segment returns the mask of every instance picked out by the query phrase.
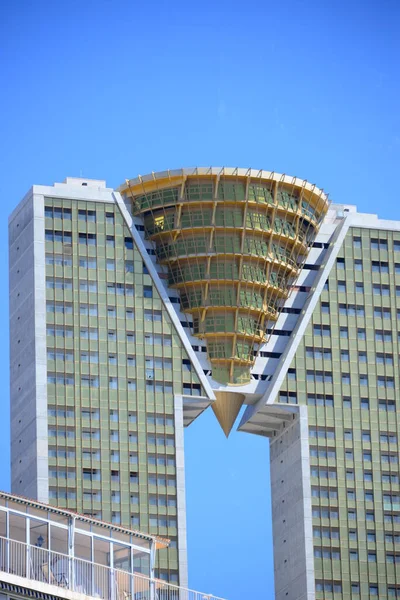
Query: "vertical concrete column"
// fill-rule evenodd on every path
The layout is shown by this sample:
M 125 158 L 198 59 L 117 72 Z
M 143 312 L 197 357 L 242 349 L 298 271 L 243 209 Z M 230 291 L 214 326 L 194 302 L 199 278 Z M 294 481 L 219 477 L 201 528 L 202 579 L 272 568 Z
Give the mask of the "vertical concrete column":
M 299 411 L 294 420 L 285 427 L 281 433 L 271 440 L 270 449 L 273 531 L 275 587 L 275 600 L 315 600 L 313 541 L 309 452 L 307 406 L 299 406 Z
M 177 516 L 178 538 L 178 552 L 179 574 L 179 585 L 183 587 L 188 587 L 187 545 L 186 507 L 185 478 L 184 451 L 184 437 L 183 414 L 183 397 L 180 395 L 175 395 L 174 399 L 175 432 L 176 477 L 177 493 Z

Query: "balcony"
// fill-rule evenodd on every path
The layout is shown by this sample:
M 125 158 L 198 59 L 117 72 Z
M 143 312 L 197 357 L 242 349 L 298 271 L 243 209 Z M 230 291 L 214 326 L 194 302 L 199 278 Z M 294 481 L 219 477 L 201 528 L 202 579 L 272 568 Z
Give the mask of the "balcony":
M 112 568 L 6 538 L 0 537 L 0 582 L 9 589 L 22 588 L 48 594 L 69 600 L 77 600 L 82 595 L 103 600 L 222 600 L 212 595 L 198 592 L 170 584 L 162 580 L 151 578 L 139 573 L 130 573 L 124 570 Z
M 0 591 L 4 590 L 17 597 L 29 596 L 48 600 L 52 599 L 79 600 L 89 597 L 105 600 L 223 600 L 209 594 L 204 594 L 170 584 L 155 577 L 156 550 L 169 547 L 169 540 L 153 535 L 145 534 L 70 511 L 23 498 L 0 492 Z

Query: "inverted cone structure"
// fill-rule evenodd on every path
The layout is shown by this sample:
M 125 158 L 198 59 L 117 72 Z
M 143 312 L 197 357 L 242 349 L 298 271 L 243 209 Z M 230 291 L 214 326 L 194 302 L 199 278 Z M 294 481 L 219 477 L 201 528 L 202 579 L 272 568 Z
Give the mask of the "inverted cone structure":
M 245 395 L 233 392 L 216 392 L 216 401 L 212 404 L 212 408 L 217 419 L 227 438 L 228 437 L 245 399 Z
M 197 168 L 158 173 L 128 181 L 123 188 L 124 195 L 131 199 L 132 214 L 142 217 L 147 239 L 154 242 L 158 262 L 168 268 L 168 284 L 180 292 L 181 309 L 189 316 L 193 335 L 205 340 L 214 380 L 224 384 L 244 385 L 251 381 L 251 369 L 260 346 L 266 342 L 273 322 L 277 320 L 284 303 L 298 275 L 328 207 L 327 197 L 321 190 L 303 180 L 271 172 L 228 168 Z

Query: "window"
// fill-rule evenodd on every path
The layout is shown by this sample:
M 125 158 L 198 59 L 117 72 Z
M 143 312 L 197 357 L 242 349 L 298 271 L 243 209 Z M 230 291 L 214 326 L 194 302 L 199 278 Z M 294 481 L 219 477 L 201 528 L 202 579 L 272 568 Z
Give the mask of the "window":
M 112 462 L 119 462 L 120 458 L 119 452 L 117 451 L 111 451 L 110 455 L 111 461 Z
M 74 355 L 73 351 L 64 350 L 48 349 L 47 352 L 47 356 L 48 360 L 73 361 L 74 359 Z
M 111 470 L 111 481 L 115 482 L 119 482 L 119 471 L 115 470 Z
M 94 258 L 81 258 L 80 256 L 79 261 L 79 266 L 82 268 L 92 269 L 96 269 L 97 267 L 97 260 Z
M 96 245 L 96 235 L 91 233 L 79 233 L 79 244 L 92 245 Z
M 130 260 L 126 260 L 125 263 L 125 272 L 128 273 L 134 273 L 134 262 Z
M 49 230 L 45 230 L 45 241 L 57 243 L 70 244 L 72 243 L 72 233 L 70 232 L 66 232 Z
M 71 214 L 72 212 L 70 208 L 63 208 L 59 207 L 45 206 L 45 217 L 48 218 L 54 218 L 65 219 L 70 220 L 72 215 Z
M 145 309 L 144 313 L 144 317 L 145 321 L 157 322 L 161 322 L 162 320 L 162 312 L 158 310 L 153 310 Z
M 117 356 L 114 354 L 109 354 L 108 359 L 108 363 L 111 365 L 116 365 L 117 363 Z
M 372 272 L 387 273 L 389 273 L 389 266 L 387 262 L 373 261 L 372 262 Z
M 340 327 L 340 338 L 344 339 L 348 339 L 348 328 L 346 327 Z
M 313 497 L 329 499 L 337 499 L 338 495 L 337 493 L 337 489 L 329 487 L 330 488 L 318 487 L 312 487 L 312 495 Z
M 89 481 L 100 481 L 101 477 L 101 473 L 99 470 L 95 469 L 83 469 L 83 479 Z
M 117 337 L 116 331 L 112 330 L 109 330 L 108 333 L 108 340 L 111 341 L 116 341 Z
M 341 353 L 341 360 L 347 362 L 349 361 L 349 351 L 345 350 L 342 350 Z
M 333 382 L 332 373 L 330 372 L 318 371 L 311 371 L 307 370 L 307 381 L 308 381 L 320 383 L 326 382 L 324 383 L 331 383 Z
M 78 220 L 80 220 L 90 222 L 95 222 L 96 220 L 96 212 L 92 210 L 78 210 Z
M 98 338 L 98 330 L 94 328 L 82 328 L 80 331 L 80 336 L 82 339 L 86 339 L 97 340 Z
M 312 427 L 310 428 L 309 429 L 309 434 L 310 438 L 329 439 L 335 439 L 335 432 L 333 429 L 321 427 L 316 428 Z
M 312 446 L 310 448 L 310 456 L 318 458 L 331 459 L 329 458 L 335 459 L 336 457 L 336 450 L 332 449 L 323 448 Z
M 387 330 L 375 330 L 375 340 L 379 342 L 391 342 L 392 340 L 392 335 L 391 331 Z
M 354 267 L 356 271 L 362 271 L 363 269 L 363 265 L 362 260 L 358 259 L 354 261 Z
M 343 258 L 337 258 L 337 269 L 344 269 L 345 267 L 345 259 Z
M 128 249 L 132 250 L 133 248 L 133 238 L 129 237 L 125 237 L 125 248 Z
M 351 586 L 351 590 L 352 594 L 359 594 L 360 592 L 360 587 L 359 583 L 352 583 Z
M 350 385 L 351 381 L 350 378 L 350 374 L 348 373 L 342 373 L 342 384 L 346 385 Z
M 106 212 L 105 214 L 106 220 L 106 224 L 114 224 L 114 213 Z
M 283 402 L 289 404 L 297 404 L 297 396 L 295 392 L 280 392 L 279 397 L 279 402 Z
M 368 562 L 376 562 L 376 553 L 374 552 L 368 552 Z
M 370 585 L 369 588 L 369 592 L 371 596 L 378 596 L 378 586 L 376 585 Z
M 374 497 L 372 492 L 365 492 L 365 501 L 368 502 L 372 502 L 374 501 Z
M 380 250 L 387 251 L 388 249 L 388 244 L 387 240 L 383 239 L 371 238 L 371 249 L 374 250 Z
M 358 340 L 362 341 L 366 340 L 366 330 L 363 328 L 358 328 L 357 331 L 357 336 Z
M 99 386 L 99 381 L 98 377 L 91 376 L 87 375 L 82 375 L 81 378 L 81 386 L 83 387 L 87 387 L 98 388 Z
M 360 385 L 365 386 L 369 385 L 368 384 L 368 376 L 365 374 L 360 374 L 359 379 L 359 381 Z
M 390 286 L 388 285 L 373 284 L 373 295 L 382 296 L 389 296 L 390 294 Z M 397 286 L 396 288 L 396 293 L 397 291 Z
M 359 363 L 366 363 L 367 361 L 367 353 L 365 351 L 362 351 L 358 352 L 358 359 Z
M 387 412 L 395 412 L 396 410 L 396 405 L 394 401 L 395 400 L 379 400 L 379 402 L 378 406 L 379 410 L 383 410 Z
M 390 308 L 380 308 L 379 306 L 375 306 L 374 309 L 374 317 L 377 319 L 391 319 Z
M 136 360 L 134 356 L 128 355 L 127 358 L 127 366 L 133 367 L 136 366 Z
M 339 314 L 350 316 L 361 316 L 359 317 L 365 316 L 365 311 L 363 306 L 362 305 L 344 304 L 339 304 Z
M 79 290 L 82 292 L 92 292 L 96 293 L 97 291 L 97 282 L 95 281 L 89 281 L 91 280 L 84 281 L 80 280 L 79 283 Z
M 373 522 L 375 521 L 374 516 L 374 512 L 366 512 L 366 521 Z
M 362 242 L 361 237 L 355 236 L 353 238 L 353 247 L 358 249 L 362 247 Z
M 383 463 L 398 464 L 398 455 L 396 454 L 382 454 L 381 457 L 381 459 Z
M 111 235 L 107 235 L 106 238 L 106 246 L 109 247 L 115 247 L 115 237 Z
M 364 481 L 369 483 L 373 481 L 373 476 L 372 472 L 370 472 L 366 471 L 365 473 L 364 471 Z
M 72 280 L 68 279 L 53 278 L 51 279 L 46 279 L 46 287 L 51 289 L 72 290 L 73 285 L 72 284 Z
M 356 293 L 364 294 L 364 284 L 360 282 L 356 282 L 355 285 L 355 289 Z
M 372 461 L 372 457 L 371 452 L 363 452 L 363 458 L 364 462 L 370 462 Z
M 351 402 L 351 398 L 349 397 L 343 397 L 343 407 L 346 408 L 351 408 L 352 404 Z
M 331 333 L 330 326 L 324 325 L 314 325 L 313 330 L 314 335 L 317 336 L 330 337 Z
M 393 249 L 396 253 L 396 251 L 400 251 L 400 240 L 394 240 L 393 243 Z
M 362 434 L 362 441 L 365 442 L 370 442 L 371 440 L 371 436 L 369 431 L 363 431 Z
M 152 286 L 143 286 L 143 297 L 146 298 L 152 298 L 153 296 L 153 291 Z
M 345 430 L 344 433 L 344 439 L 348 441 L 349 441 L 353 439 L 353 434 L 351 430 Z
M 289 380 L 297 381 L 296 380 L 296 369 L 290 368 L 292 369 L 288 369 L 288 374 L 287 376 Z
M 378 376 L 377 379 L 377 383 L 378 387 L 392 388 L 396 387 L 394 385 L 394 379 L 393 377 L 385 376 Z
M 112 389 L 118 389 L 118 379 L 115 377 L 109 377 L 109 388 Z
M 112 259 L 107 259 L 106 264 L 106 269 L 110 271 L 115 271 L 115 261 Z
M 322 302 L 321 305 L 321 312 L 327 314 L 331 313 L 330 312 L 330 306 L 328 302 Z
M 99 420 L 100 418 L 100 414 L 98 410 L 90 410 L 82 409 L 81 414 L 82 419 L 86 419 Z
M 80 307 L 80 313 L 81 315 L 92 316 L 97 316 L 98 314 L 98 310 L 97 305 L 92 304 L 86 305 L 88 304 L 81 304 Z
M 47 335 L 49 336 L 67 338 L 72 338 L 73 336 L 73 332 L 72 328 L 68 327 L 58 326 L 53 327 L 51 326 L 47 326 Z
M 344 281 L 338 281 L 338 292 L 342 292 L 345 293 L 346 291 L 346 282 Z
M 357 531 L 355 530 L 349 530 L 349 540 L 352 541 L 357 541 Z
M 307 399 L 307 404 L 313 406 L 324 406 L 333 407 L 334 403 L 333 396 L 329 395 L 322 395 L 308 394 Z

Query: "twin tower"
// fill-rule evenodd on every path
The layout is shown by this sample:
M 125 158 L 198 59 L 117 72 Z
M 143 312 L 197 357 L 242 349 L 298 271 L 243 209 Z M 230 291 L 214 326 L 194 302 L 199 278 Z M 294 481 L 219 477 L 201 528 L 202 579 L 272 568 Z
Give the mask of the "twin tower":
M 158 558 L 157 577 L 187 585 L 184 429 L 210 405 L 228 436 L 242 408 L 239 430 L 269 438 L 274 539 L 275 589 L 276 599 L 395 597 L 400 594 L 397 558 L 400 554 L 400 503 L 397 412 L 400 296 L 400 223 L 358 213 L 354 205 L 330 204 L 324 192 L 306 181 L 273 172 L 234 168 L 193 168 L 156 173 L 126 181 L 117 191 L 106 187 L 105 181 L 69 178 L 53 186 L 33 186 L 10 217 L 10 275 L 12 491 L 97 518 L 170 538 L 171 544 Z

